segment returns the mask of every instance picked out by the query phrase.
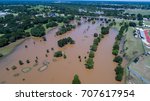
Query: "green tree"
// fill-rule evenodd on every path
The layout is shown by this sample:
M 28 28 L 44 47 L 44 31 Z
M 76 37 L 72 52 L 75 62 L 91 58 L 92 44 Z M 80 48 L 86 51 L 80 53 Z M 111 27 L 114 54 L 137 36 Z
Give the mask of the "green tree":
M 95 51 L 97 51 L 97 44 L 96 46 L 95 44 L 91 46 L 90 49 L 90 50 Z
M 115 71 L 116 73 L 116 78 L 114 78 L 118 81 L 121 81 L 123 77 L 124 70 L 120 64 L 116 67 Z
M 77 74 L 76 75 L 75 73 L 74 78 L 72 82 L 72 84 L 81 84 L 81 82 Z
M 116 56 L 117 56 L 119 51 L 116 49 L 114 50 L 113 48 L 112 54 Z
M 113 61 L 118 63 L 121 64 L 123 60 L 121 56 L 116 56 L 113 60 Z
M 36 37 L 40 37 L 45 35 L 45 28 L 41 25 L 39 25 L 31 29 L 31 34 Z
M 143 20 L 143 16 L 141 14 L 137 14 L 137 20 Z
M 54 57 L 62 57 L 63 56 L 62 51 L 58 51 L 54 53 Z
M 9 40 L 6 38 L 2 38 L 4 37 L 0 38 L 0 47 L 2 47 L 8 45 L 9 43 L 8 44 Z
M 52 21 L 53 22 L 48 22 L 50 23 L 46 24 L 46 28 L 58 26 L 58 24 L 56 22 Z
M 109 34 L 109 27 L 102 27 L 101 30 L 101 34 L 105 35 L 108 34 Z
M 143 26 L 143 21 L 139 21 L 139 26 Z
M 94 58 L 95 54 L 94 56 L 94 51 L 90 51 L 89 56 L 90 58 Z
M 87 69 L 93 69 L 94 63 L 93 58 L 88 58 L 88 60 L 87 60 L 85 65 Z

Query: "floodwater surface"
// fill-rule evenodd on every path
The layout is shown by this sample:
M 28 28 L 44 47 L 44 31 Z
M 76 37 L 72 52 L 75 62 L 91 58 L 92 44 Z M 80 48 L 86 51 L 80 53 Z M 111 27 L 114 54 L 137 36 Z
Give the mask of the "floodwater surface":
M 64 84 L 68 84 L 72 83 L 73 78 L 75 74 L 79 74 L 78 75 L 81 81 L 81 83 L 89 84 L 110 83 L 123 83 L 121 82 L 117 82 L 115 79 L 115 72 L 114 70 L 117 64 L 113 62 L 112 47 L 114 43 L 115 39 L 116 36 L 118 32 L 114 29 L 110 29 L 110 33 L 104 37 L 101 41 L 95 54 L 94 61 L 94 69 L 90 70 L 86 69 L 84 63 L 85 65 L 85 57 L 88 58 L 88 53 L 90 49 L 90 45 L 92 45 L 94 37 L 93 36 L 94 33 L 100 33 L 99 30 L 100 26 L 98 25 L 102 22 L 98 21 L 94 24 L 87 22 L 83 22 L 83 24 L 70 31 L 65 34 L 60 36 L 56 36 L 55 34 L 58 30 L 58 28 L 51 29 L 48 33 L 45 37 L 46 37 L 47 41 L 43 41 L 42 38 L 32 38 L 28 39 L 23 43 L 15 48 L 15 49 L 11 54 L 4 58 L 0 60 L 0 82 L 3 83 L 37 83 Z M 71 45 L 66 45 L 66 46 L 62 48 L 58 47 L 57 42 L 58 40 L 70 36 L 74 41 L 75 39 L 75 44 Z M 66 54 L 67 58 L 65 60 L 62 56 L 62 58 L 54 58 L 53 56 L 55 51 L 59 51 L 57 50 L 61 50 Z M 42 68 L 45 63 L 49 63 L 47 68 L 43 71 L 39 71 L 40 66 Z M 22 65 L 19 64 L 18 60 L 22 60 L 24 64 Z M 12 71 L 12 66 L 16 66 L 18 68 Z M 23 72 L 23 68 L 28 68 L 27 72 Z M 81 56 L 81 63 L 79 60 L 78 56 Z M 38 64 L 35 63 L 35 60 L 38 60 Z M 25 62 L 29 59 L 30 63 Z M 47 53 L 47 48 L 49 51 L 49 53 Z M 27 46 L 27 48 L 24 47 Z M 54 50 L 51 49 L 53 48 Z

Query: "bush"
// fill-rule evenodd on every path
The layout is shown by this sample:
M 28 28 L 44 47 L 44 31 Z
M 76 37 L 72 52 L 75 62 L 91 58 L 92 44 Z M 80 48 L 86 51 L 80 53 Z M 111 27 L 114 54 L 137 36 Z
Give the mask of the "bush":
M 131 22 L 130 20 L 129 25 L 129 26 L 134 27 L 136 27 L 136 23 L 135 22 Z
M 54 57 L 62 57 L 63 56 L 62 51 L 58 51 L 54 53 Z
M 116 49 L 112 51 L 112 54 L 116 56 L 118 55 L 119 50 Z
M 80 82 L 78 75 L 76 73 L 74 76 L 74 80 L 73 78 L 72 84 L 81 84 L 81 80 Z
M 121 56 L 116 56 L 113 60 L 113 61 L 118 63 L 121 64 L 123 60 Z
M 63 56 L 65 60 L 67 58 L 68 57 L 64 54 Z
M 89 58 L 94 58 L 95 54 L 94 56 L 94 51 L 90 51 L 89 56 Z
M 29 64 L 31 62 L 29 60 L 25 60 L 27 61 L 25 62 Z
M 25 64 L 20 60 L 19 59 L 19 64 L 21 65 Z
M 93 69 L 94 63 L 93 58 L 88 58 L 88 60 L 87 60 L 85 65 L 87 69 Z

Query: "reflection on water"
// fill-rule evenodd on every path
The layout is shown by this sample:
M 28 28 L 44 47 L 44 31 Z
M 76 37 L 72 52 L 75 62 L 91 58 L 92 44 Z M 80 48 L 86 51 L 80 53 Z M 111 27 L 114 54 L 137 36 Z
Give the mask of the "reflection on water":
M 110 34 L 105 36 L 100 43 L 94 59 L 94 69 L 92 70 L 87 70 L 84 65 L 85 61 L 85 58 L 88 57 L 89 48 L 93 41 L 93 35 L 95 32 L 99 33 L 97 29 L 99 27 L 100 23 L 101 22 L 98 22 L 94 25 L 90 23 L 86 22 L 72 31 L 68 32 L 64 35 L 60 36 L 55 36 L 55 34 L 58 29 L 59 28 L 56 28 L 50 31 L 49 32 L 46 36 L 47 41 L 43 41 L 42 38 L 32 38 L 28 39 L 23 43 L 17 47 L 16 48 L 14 52 L 5 58 L 1 60 L 0 61 L 0 82 L 3 83 L 71 83 L 73 79 L 74 74 L 78 74 L 80 79 L 82 83 L 121 83 L 116 81 L 115 80 L 115 75 L 114 68 L 115 68 L 117 64 L 113 62 L 112 61 L 114 57 L 112 54 L 112 47 L 115 40 L 115 36 L 116 36 L 118 32 L 116 30 L 112 29 L 110 30 Z M 57 41 L 60 39 L 68 36 L 72 37 L 75 41 L 75 45 L 68 45 L 62 48 L 58 48 Z M 56 59 L 53 56 L 54 52 L 60 50 L 61 50 L 65 53 L 67 57 L 66 59 L 62 58 Z M 21 65 L 19 64 L 18 60 L 23 60 L 21 61 L 25 64 Z M 78 56 L 81 56 L 81 62 L 79 61 Z M 14 65 L 17 69 L 11 70 Z M 29 59 L 30 63 L 25 62 Z M 39 69 L 43 70 L 44 71 L 39 71 Z M 49 52 L 46 51 L 49 50 Z

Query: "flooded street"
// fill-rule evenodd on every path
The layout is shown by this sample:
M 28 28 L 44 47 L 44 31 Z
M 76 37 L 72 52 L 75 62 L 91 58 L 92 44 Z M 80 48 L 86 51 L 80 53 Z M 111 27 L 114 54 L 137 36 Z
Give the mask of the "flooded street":
M 68 84 L 72 83 L 73 77 L 77 73 L 81 81 L 81 83 L 95 84 L 104 83 L 123 83 L 121 82 L 117 82 L 115 79 L 115 75 L 114 68 L 115 70 L 117 64 L 113 62 L 112 47 L 115 41 L 115 38 L 118 32 L 114 29 L 110 29 L 110 34 L 106 35 L 101 41 L 95 54 L 94 61 L 94 69 L 90 70 L 86 69 L 84 63 L 85 65 L 85 57 L 89 58 L 88 57 L 88 53 L 90 48 L 90 45 L 92 45 L 94 37 L 93 36 L 94 33 L 100 33 L 98 29 L 100 24 L 100 22 L 96 22 L 96 24 L 92 24 L 92 23 L 87 22 L 83 24 L 70 31 L 65 34 L 60 36 L 56 36 L 55 34 L 58 30 L 58 28 L 55 28 L 49 32 L 46 36 L 47 41 L 43 41 L 43 39 L 41 38 L 32 38 L 28 39 L 23 43 L 17 47 L 15 49 L 11 54 L 4 58 L 0 60 L 0 82 L 3 83 L 46 83 L 55 84 L 53 83 L 60 84 Z M 74 41 L 75 39 L 75 44 L 71 45 L 66 45 L 66 46 L 62 48 L 58 47 L 57 42 L 58 40 L 70 36 Z M 59 50 L 61 50 L 66 54 L 67 58 L 65 60 L 63 57 L 57 59 L 53 57 L 54 53 L 55 52 Z M 38 71 L 40 67 L 42 67 L 45 62 L 49 62 L 48 67 L 46 70 L 42 71 Z M 24 68 L 30 68 L 30 71 L 25 73 L 23 71 Z M 24 64 L 22 65 L 19 64 L 18 60 L 22 60 Z M 11 67 L 16 65 L 17 69 L 13 70 L 12 71 Z M 38 64 L 35 63 L 35 61 L 38 56 Z M 79 60 L 78 56 L 81 56 L 81 63 Z M 30 63 L 26 63 L 27 60 L 30 60 Z M 47 48 L 49 51 L 49 53 L 47 53 Z M 10 68 L 7 71 L 6 68 Z M 27 45 L 27 48 L 24 47 Z M 45 56 L 47 55 L 48 57 Z

